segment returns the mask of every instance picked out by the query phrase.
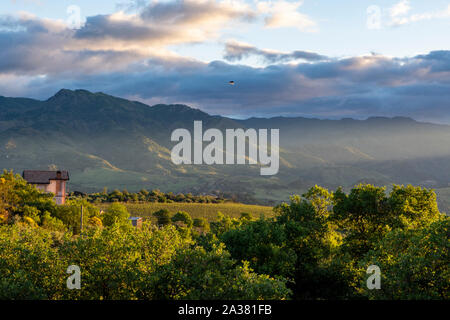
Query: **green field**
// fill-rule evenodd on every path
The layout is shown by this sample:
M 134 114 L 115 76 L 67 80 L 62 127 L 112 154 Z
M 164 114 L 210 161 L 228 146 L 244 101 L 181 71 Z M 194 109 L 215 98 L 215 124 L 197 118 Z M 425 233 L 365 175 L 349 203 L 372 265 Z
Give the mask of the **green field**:
M 145 218 L 151 218 L 155 220 L 152 213 L 161 209 L 167 209 L 173 214 L 179 211 L 185 211 L 189 213 L 192 218 L 205 218 L 209 221 L 213 221 L 216 219 L 218 212 L 231 217 L 239 218 L 241 213 L 244 212 L 252 214 L 254 217 L 258 217 L 262 214 L 266 217 L 272 217 L 274 214 L 272 207 L 255 205 L 248 205 L 236 203 L 209 204 L 199 203 L 151 203 L 122 203 L 125 205 L 132 216 L 137 216 Z M 107 208 L 109 204 L 100 204 L 99 207 L 103 210 Z

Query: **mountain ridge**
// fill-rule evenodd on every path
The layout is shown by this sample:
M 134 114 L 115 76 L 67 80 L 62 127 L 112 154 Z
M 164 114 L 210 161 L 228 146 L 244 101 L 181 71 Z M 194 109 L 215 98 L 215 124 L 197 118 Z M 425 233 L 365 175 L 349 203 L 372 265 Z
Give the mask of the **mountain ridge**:
M 221 117 L 237 121 L 262 120 L 275 120 L 282 119 L 305 120 L 332 121 L 375 121 L 380 120 L 403 121 L 409 121 L 439 125 L 450 126 L 450 125 L 419 121 L 410 117 L 400 116 L 387 117 L 385 116 L 370 116 L 365 119 L 346 118 L 338 119 L 334 119 L 311 117 L 294 116 L 290 117 L 286 116 L 258 117 L 251 117 L 244 119 L 236 119 L 220 115 L 212 115 L 200 109 L 191 107 L 185 104 L 173 103 L 175 104 L 161 104 L 149 105 L 139 101 L 133 100 L 128 100 L 128 99 L 111 95 L 101 92 L 94 92 L 84 89 L 75 89 L 73 90 L 62 88 L 52 96 L 44 100 L 36 99 L 25 97 L 9 97 L 0 95 L 0 99 L 28 100 L 30 102 L 38 102 L 36 103 L 48 102 L 61 97 L 70 98 L 79 96 L 80 94 L 90 96 L 101 96 L 129 102 L 152 108 L 162 108 L 160 107 L 170 108 L 179 107 L 180 110 L 187 109 L 191 111 L 198 111 L 212 117 Z
M 290 194 L 303 192 L 308 184 L 319 184 L 332 188 L 339 186 L 349 187 L 354 183 L 362 181 L 374 181 L 388 185 L 392 183 L 410 183 L 429 187 L 446 188 L 450 186 L 450 126 L 417 121 L 407 117 L 370 117 L 364 120 L 350 119 L 333 120 L 299 117 L 285 117 L 234 119 L 208 113 L 182 104 L 148 106 L 143 103 L 115 97 L 100 92 L 94 93 L 83 89 L 75 90 L 61 89 L 53 96 L 43 101 L 24 98 L 12 98 L 0 97 L 0 166 L 20 172 L 24 169 L 45 169 L 58 167 L 72 172 L 71 187 L 83 191 L 97 191 L 105 187 L 135 190 L 143 188 L 177 192 L 232 192 L 245 194 L 260 200 L 286 200 Z M 270 178 L 259 176 L 259 166 L 176 166 L 170 160 L 170 150 L 174 144 L 170 140 L 171 132 L 178 127 L 192 130 L 194 120 L 202 120 L 204 129 L 211 128 L 225 129 L 230 128 L 280 128 L 280 173 Z

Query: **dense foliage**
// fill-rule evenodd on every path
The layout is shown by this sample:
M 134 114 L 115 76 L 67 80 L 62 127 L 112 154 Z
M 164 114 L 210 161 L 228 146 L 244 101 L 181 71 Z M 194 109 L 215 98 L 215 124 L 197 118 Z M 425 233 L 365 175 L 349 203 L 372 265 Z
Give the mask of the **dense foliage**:
M 11 172 L 4 172 L 0 179 L 0 299 L 448 299 L 450 282 L 449 261 L 449 218 L 438 211 L 435 193 L 431 190 L 410 186 L 395 186 L 388 195 L 385 189 L 367 185 L 358 185 L 346 194 L 341 188 L 334 192 L 315 186 L 302 196 L 292 196 L 290 203 L 283 203 L 275 208 L 275 217 L 255 219 L 251 214 L 243 212 L 240 218 L 232 218 L 219 213 L 216 220 L 210 223 L 205 219 L 192 217 L 184 211 L 159 210 L 153 214 L 157 219 L 156 225 L 147 220 L 141 228 L 132 227 L 126 207 L 114 201 L 104 210 L 100 210 L 87 199 L 73 199 L 63 206 L 57 206 L 52 200 L 52 195 L 42 193 Z M 366 268 L 376 264 L 381 270 L 381 290 L 368 290 Z M 78 265 L 81 271 L 81 289 L 69 290 L 66 286 L 69 265 Z
M 177 202 L 184 203 L 222 203 L 228 201 L 232 201 L 226 199 L 219 195 L 194 195 L 190 193 L 185 194 L 181 193 L 175 194 L 171 192 L 165 193 L 157 189 L 150 191 L 143 189 L 138 192 L 129 192 L 126 190 L 115 190 L 108 192 L 106 188 L 102 191 L 104 192 L 87 194 L 79 192 L 70 192 L 69 197 L 73 199 L 84 199 L 90 202 L 97 203 L 122 202 L 146 202 L 169 203 Z

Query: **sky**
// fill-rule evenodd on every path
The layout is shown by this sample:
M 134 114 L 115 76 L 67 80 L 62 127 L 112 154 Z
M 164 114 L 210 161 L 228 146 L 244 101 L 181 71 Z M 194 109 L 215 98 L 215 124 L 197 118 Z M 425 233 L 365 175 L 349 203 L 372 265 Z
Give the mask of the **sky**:
M 70 0 L 2 0 L 0 4 L 0 95 L 47 99 L 62 88 L 91 90 L 140 101 L 150 105 L 161 103 L 183 103 L 209 113 L 238 118 L 282 116 L 300 116 L 336 119 L 347 118 L 364 119 L 371 116 L 407 116 L 419 120 L 450 124 L 450 0 L 292 0 L 174 0 Z

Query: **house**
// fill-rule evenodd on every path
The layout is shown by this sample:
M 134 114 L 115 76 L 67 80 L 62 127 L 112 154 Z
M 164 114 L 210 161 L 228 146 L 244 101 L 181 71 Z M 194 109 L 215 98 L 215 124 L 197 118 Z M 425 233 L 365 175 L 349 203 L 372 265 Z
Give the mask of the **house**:
M 46 171 L 28 170 L 24 170 L 22 176 L 28 183 L 36 185 L 37 188 L 45 192 L 52 193 L 55 195 L 54 199 L 57 204 L 64 204 L 66 196 L 66 183 L 69 179 L 68 171 Z
M 143 219 L 140 217 L 130 217 L 129 219 L 134 227 L 139 228 L 143 227 L 142 226 Z

